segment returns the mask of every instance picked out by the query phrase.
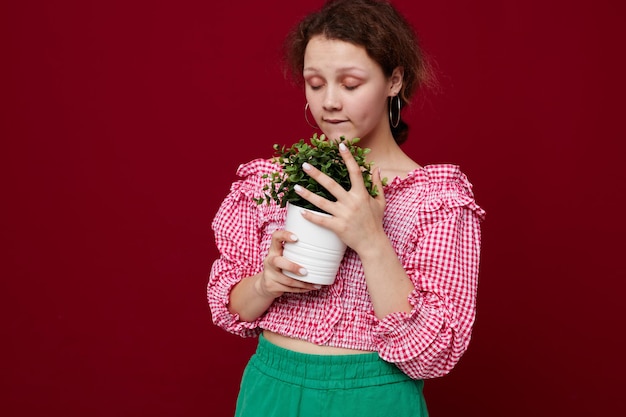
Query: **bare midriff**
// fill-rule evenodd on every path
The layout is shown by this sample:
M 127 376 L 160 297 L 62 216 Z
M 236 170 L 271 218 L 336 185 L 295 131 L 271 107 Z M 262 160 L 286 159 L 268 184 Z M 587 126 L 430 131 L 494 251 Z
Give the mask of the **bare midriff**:
M 371 351 L 350 349 L 337 347 L 317 345 L 307 341 L 293 338 L 282 335 L 267 330 L 263 330 L 264 337 L 271 343 L 277 346 L 300 353 L 320 355 L 340 355 L 363 354 L 372 353 Z

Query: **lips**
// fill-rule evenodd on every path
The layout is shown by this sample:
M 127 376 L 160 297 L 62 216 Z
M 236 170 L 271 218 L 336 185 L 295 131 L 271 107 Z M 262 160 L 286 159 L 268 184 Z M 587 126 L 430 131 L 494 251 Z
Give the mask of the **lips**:
M 331 124 L 339 124 L 347 121 L 348 120 L 332 119 L 324 119 L 323 118 L 324 122 Z

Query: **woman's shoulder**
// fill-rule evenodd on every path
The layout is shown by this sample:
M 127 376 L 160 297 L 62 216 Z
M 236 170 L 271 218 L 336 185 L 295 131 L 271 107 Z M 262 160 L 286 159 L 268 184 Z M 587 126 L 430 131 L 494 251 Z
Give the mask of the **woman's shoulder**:
M 258 158 L 245 163 L 240 164 L 237 169 L 236 173 L 238 177 L 244 179 L 252 177 L 261 177 L 267 174 L 271 174 L 272 172 L 276 172 L 280 170 L 280 167 L 274 162 L 270 159 L 266 159 Z
M 229 196 L 226 199 L 233 199 L 239 201 L 243 195 L 251 199 L 258 198 L 263 195 L 263 189 L 268 182 L 269 175 L 280 170 L 280 167 L 270 159 L 262 159 L 254 159 L 248 162 L 240 164 L 236 171 L 237 178 L 231 183 Z
M 273 202 L 270 204 L 262 204 L 258 201 L 264 199 L 267 185 L 270 180 L 270 175 L 275 172 L 280 171 L 280 166 L 276 164 L 270 159 L 255 159 L 248 162 L 240 164 L 236 172 L 238 178 L 231 183 L 229 192 L 222 202 L 216 219 L 225 219 L 227 226 L 238 222 L 231 220 L 236 216 L 239 220 L 253 216 L 259 216 L 259 218 L 279 218 L 281 208 Z M 220 228 L 216 222 L 214 227 Z
M 472 195 L 473 186 L 470 182 L 467 176 L 461 169 L 459 165 L 451 164 L 433 164 L 422 167 L 419 172 L 429 187 L 436 190 L 444 190 L 449 189 L 463 190 Z
M 406 187 L 424 189 L 425 188 L 440 188 L 457 184 L 464 185 L 471 189 L 472 186 L 467 177 L 461 170 L 458 165 L 450 164 L 433 164 L 419 167 L 411 171 L 404 177 L 395 177 L 387 186 L 392 189 L 397 187 L 404 188 Z
M 461 169 L 459 165 L 451 164 L 434 164 L 423 166 L 412 171 L 404 179 L 396 178 L 386 187 L 391 190 L 398 189 L 403 189 L 403 194 L 412 191 L 418 201 L 418 211 L 433 211 L 445 207 L 452 207 L 467 206 L 479 212 L 481 217 L 485 214 L 476 203 L 472 185 L 467 176 Z

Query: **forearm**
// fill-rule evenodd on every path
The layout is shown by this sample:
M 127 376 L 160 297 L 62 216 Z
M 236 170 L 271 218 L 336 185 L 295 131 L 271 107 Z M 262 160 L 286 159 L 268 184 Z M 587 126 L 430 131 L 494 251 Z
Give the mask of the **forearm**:
M 242 279 L 238 284 L 234 286 L 231 292 L 228 308 L 231 313 L 239 315 L 240 320 L 244 321 L 251 322 L 259 318 L 267 310 L 274 300 L 273 296 L 262 294 L 258 286 L 262 273 Z
M 362 262 L 368 288 L 375 314 L 381 320 L 389 314 L 399 312 L 410 312 L 412 308 L 408 298 L 414 287 L 411 281 L 399 260 L 394 248 L 386 235 L 382 234 L 372 240 L 370 244 L 358 253 Z

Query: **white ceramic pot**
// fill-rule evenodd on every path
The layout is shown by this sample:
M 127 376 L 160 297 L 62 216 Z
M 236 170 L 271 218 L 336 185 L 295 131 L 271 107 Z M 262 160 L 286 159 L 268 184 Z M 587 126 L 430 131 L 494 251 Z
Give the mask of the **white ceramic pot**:
M 282 271 L 286 275 L 305 282 L 323 285 L 329 285 L 333 283 L 347 247 L 335 233 L 330 230 L 315 224 L 302 217 L 301 210 L 307 210 L 317 215 L 329 216 L 328 214 L 316 212 L 293 205 L 288 203 L 285 230 L 294 233 L 298 238 L 297 242 L 285 243 L 283 255 L 288 259 L 304 267 L 309 273 L 305 276 L 296 275 L 288 271 Z

